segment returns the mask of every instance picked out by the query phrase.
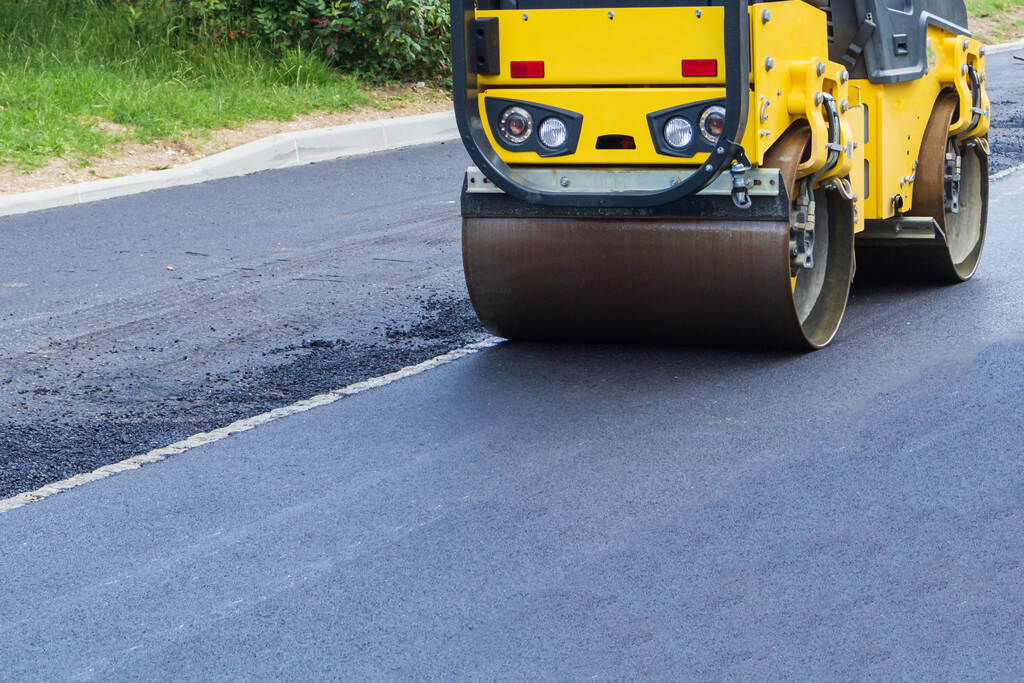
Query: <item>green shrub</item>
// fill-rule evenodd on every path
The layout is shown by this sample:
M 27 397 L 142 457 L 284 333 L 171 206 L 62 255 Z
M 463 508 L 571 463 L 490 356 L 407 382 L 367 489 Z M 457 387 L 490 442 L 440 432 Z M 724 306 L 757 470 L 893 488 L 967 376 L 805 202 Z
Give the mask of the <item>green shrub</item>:
M 185 18 L 201 28 L 208 34 L 219 38 L 257 40 L 283 54 L 288 50 L 298 49 L 312 52 L 339 66 L 374 80 L 394 79 L 442 81 L 450 76 L 449 37 L 449 5 L 447 0 L 184 0 Z

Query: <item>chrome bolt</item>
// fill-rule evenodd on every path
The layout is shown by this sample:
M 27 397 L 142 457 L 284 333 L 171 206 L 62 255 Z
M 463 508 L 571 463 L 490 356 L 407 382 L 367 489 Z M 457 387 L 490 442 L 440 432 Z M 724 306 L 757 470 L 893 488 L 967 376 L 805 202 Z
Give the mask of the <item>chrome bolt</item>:
M 823 100 L 822 94 L 820 92 L 816 92 L 814 95 L 814 101 L 815 105 L 819 105 L 820 106 L 822 104 Z
M 696 9 L 695 12 L 696 17 L 699 18 L 702 16 L 702 12 L 700 9 Z
M 774 66 L 774 59 L 769 56 L 765 58 L 765 70 L 770 71 Z
M 570 183 L 570 181 L 568 177 L 567 176 L 563 176 L 559 178 L 559 183 L 561 187 L 569 187 Z
M 719 154 L 723 154 L 725 150 L 724 149 L 723 147 L 718 147 L 715 151 Z
M 762 11 L 761 16 L 762 24 L 765 24 L 769 22 L 771 18 L 770 12 L 766 9 Z
M 610 20 L 614 19 L 614 11 L 609 11 L 608 13 L 608 17 Z
M 523 13 L 522 17 L 523 21 L 527 21 L 528 19 L 528 15 L 527 13 Z
M 825 66 L 822 62 L 818 62 L 816 66 L 816 72 L 818 76 L 822 76 L 824 74 L 825 70 Z
M 969 46 L 969 41 L 965 38 L 962 42 L 962 48 L 964 51 L 968 50 Z
M 840 73 L 840 83 L 846 83 L 849 77 L 849 74 L 847 70 L 843 69 Z

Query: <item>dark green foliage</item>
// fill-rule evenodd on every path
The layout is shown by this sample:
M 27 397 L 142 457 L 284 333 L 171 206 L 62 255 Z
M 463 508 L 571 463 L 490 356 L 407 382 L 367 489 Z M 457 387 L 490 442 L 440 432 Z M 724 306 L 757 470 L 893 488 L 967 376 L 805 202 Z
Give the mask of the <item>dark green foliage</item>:
M 257 40 L 282 53 L 291 49 L 310 51 L 339 66 L 375 80 L 393 79 L 438 81 L 450 77 L 449 36 L 449 5 L 447 0 L 180 0 L 185 19 L 211 36 L 236 40 Z

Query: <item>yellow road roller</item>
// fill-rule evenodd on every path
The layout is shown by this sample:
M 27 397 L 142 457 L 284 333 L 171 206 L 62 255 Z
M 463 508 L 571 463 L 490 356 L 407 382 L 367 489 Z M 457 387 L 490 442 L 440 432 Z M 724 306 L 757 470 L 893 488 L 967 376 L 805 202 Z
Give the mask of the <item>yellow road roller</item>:
M 854 273 L 884 272 L 923 280 L 957 282 L 970 278 L 978 263 L 986 228 L 990 104 L 985 92 L 985 48 L 969 36 L 963 0 L 817 0 L 676 2 L 669 0 L 452 0 L 454 106 L 461 137 L 471 157 L 461 196 L 464 271 L 473 306 L 486 328 L 509 339 L 601 341 L 820 348 L 833 338 L 842 318 Z

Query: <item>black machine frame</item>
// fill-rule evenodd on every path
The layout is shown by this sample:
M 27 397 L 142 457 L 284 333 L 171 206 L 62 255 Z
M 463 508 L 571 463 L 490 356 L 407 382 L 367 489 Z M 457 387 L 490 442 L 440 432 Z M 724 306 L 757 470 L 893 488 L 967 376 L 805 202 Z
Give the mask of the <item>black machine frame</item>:
M 724 32 L 726 96 L 725 100 L 726 114 L 724 128 L 719 144 L 712 150 L 704 163 L 681 183 L 660 191 L 604 193 L 542 190 L 513 180 L 514 170 L 500 158 L 487 137 L 485 130 L 487 123 L 481 120 L 477 76 L 470 66 L 477 62 L 468 52 L 470 24 L 475 17 L 473 0 L 451 0 L 451 21 L 453 96 L 456 119 L 462 140 L 475 165 L 499 188 L 512 197 L 536 205 L 559 207 L 591 207 L 628 208 L 655 207 L 678 202 L 694 195 L 710 183 L 737 159 L 746 160 L 741 144 L 748 114 L 750 69 L 750 44 L 748 18 L 748 0 L 738 0 L 724 3 Z

